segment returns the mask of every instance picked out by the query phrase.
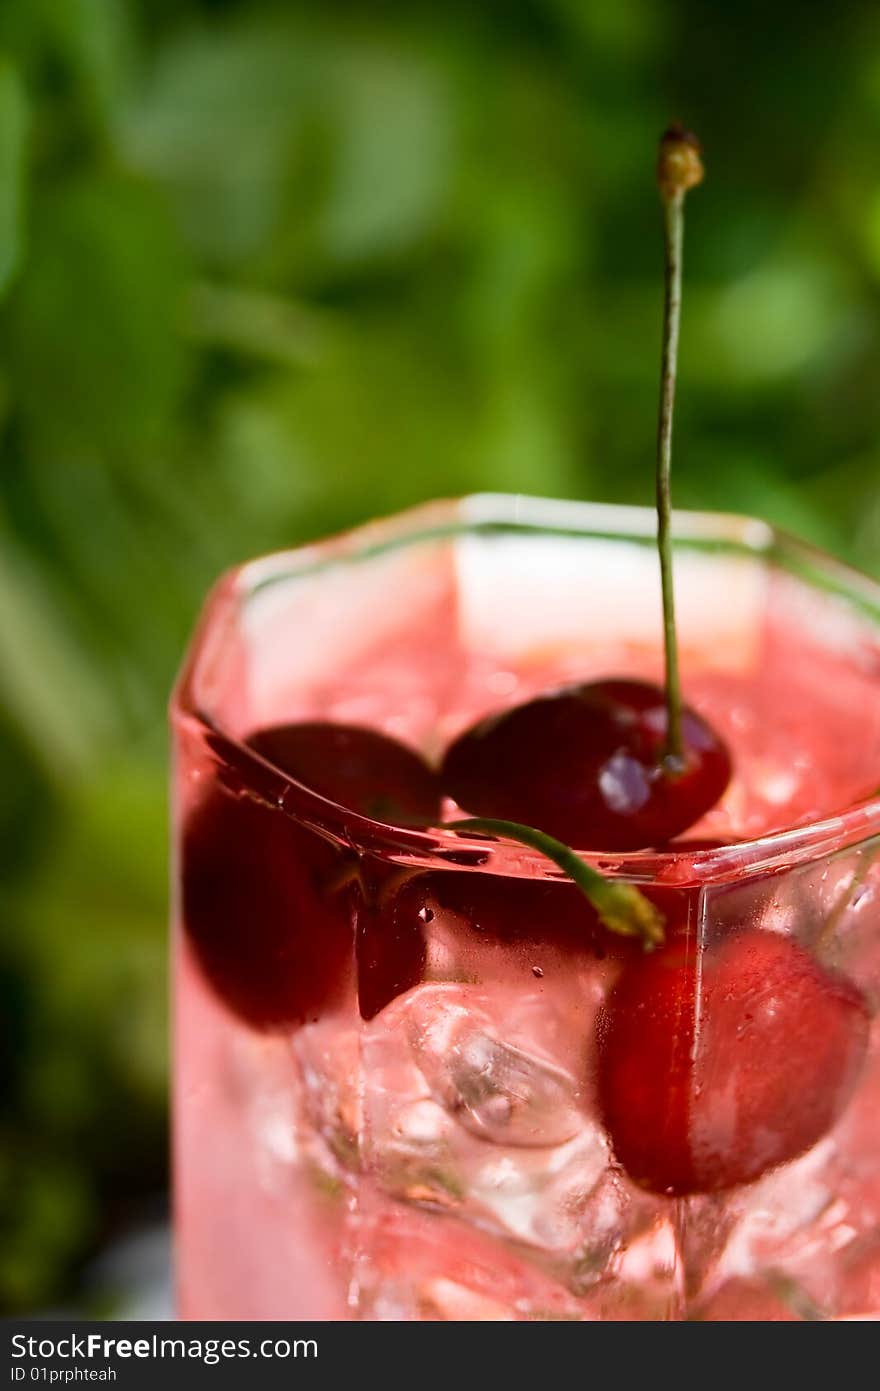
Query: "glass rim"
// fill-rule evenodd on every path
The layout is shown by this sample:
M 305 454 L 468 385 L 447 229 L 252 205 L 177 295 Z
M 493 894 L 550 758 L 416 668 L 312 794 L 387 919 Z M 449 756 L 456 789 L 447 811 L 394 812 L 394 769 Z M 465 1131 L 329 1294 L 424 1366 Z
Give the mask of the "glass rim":
M 565 879 L 564 873 L 537 851 L 510 840 L 443 827 L 418 829 L 373 820 L 325 797 L 286 774 L 216 722 L 195 698 L 198 678 L 213 633 L 245 603 L 270 585 L 303 578 L 325 569 L 366 561 L 385 552 L 460 535 L 538 534 L 655 543 L 656 516 L 653 508 L 484 493 L 424 504 L 299 547 L 271 553 L 228 569 L 213 586 L 204 604 L 171 696 L 170 712 L 173 724 L 192 723 L 205 732 L 216 757 L 235 763 L 239 775 L 254 782 L 267 803 L 321 835 L 355 850 L 416 868 L 476 871 L 514 877 Z M 712 849 L 641 850 L 623 853 L 576 851 L 581 859 L 610 878 L 646 885 L 659 883 L 674 887 L 763 876 L 861 844 L 880 834 L 880 791 L 839 811 L 793 827 Z M 678 510 L 673 513 L 673 541 L 678 548 L 751 556 L 845 600 L 880 623 L 880 583 L 792 535 L 761 520 L 730 513 Z

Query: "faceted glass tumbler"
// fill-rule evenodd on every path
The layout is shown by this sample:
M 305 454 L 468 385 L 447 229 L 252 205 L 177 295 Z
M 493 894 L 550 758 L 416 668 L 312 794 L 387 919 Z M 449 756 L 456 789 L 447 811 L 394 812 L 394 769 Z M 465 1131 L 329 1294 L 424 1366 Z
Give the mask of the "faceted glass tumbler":
M 860 1319 L 880 1317 L 880 1055 L 873 1018 L 880 990 L 880 588 L 757 521 L 698 514 L 676 516 L 674 562 L 685 695 L 730 743 L 736 771 L 722 803 L 670 849 L 583 857 L 604 873 L 640 886 L 690 943 L 698 983 L 679 1026 L 691 1057 L 688 1094 L 661 1098 L 661 1120 L 698 1131 L 707 1106 L 733 1129 L 756 1104 L 770 1162 L 746 1182 L 707 1181 L 696 1193 L 659 1192 L 617 1154 L 597 1094 L 597 1057 L 609 998 L 634 950 L 605 931 L 572 883 L 540 854 L 515 843 L 443 828 L 418 831 L 367 819 L 312 792 L 248 747 L 248 736 L 268 726 L 318 719 L 378 729 L 434 760 L 474 720 L 556 686 L 613 675 L 662 680 L 660 596 L 651 512 L 531 499 L 480 497 L 434 504 L 314 546 L 258 560 L 225 575 L 210 597 L 172 701 L 175 760 L 175 1190 L 178 1302 L 184 1318 L 420 1320 L 753 1320 Z M 845 1079 L 808 1098 L 820 1120 L 805 1126 L 802 1059 L 824 1022 L 794 1008 L 774 979 L 746 1018 L 721 1008 L 707 984 L 712 961 L 745 932 L 788 944 L 862 1003 L 865 1035 Z M 778 1047 L 733 1090 L 724 1066 L 736 1033 L 768 1025 Z

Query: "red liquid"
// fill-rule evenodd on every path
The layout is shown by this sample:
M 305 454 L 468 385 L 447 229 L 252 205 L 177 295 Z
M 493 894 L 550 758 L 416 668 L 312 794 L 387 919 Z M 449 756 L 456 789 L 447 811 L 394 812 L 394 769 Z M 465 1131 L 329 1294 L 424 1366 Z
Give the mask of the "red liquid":
M 875 1317 L 880 1283 L 880 1056 L 871 1019 L 880 986 L 880 873 L 854 829 L 832 831 L 814 847 L 782 844 L 756 873 L 757 850 L 636 857 L 631 870 L 707 962 L 726 961 L 738 932 L 783 946 L 775 997 L 785 1000 L 785 972 L 799 962 L 798 989 L 821 1026 L 823 1005 L 809 1004 L 815 979 L 839 979 L 845 1025 L 831 1006 L 811 1123 L 780 1117 L 772 1085 L 794 1076 L 810 1037 L 782 1021 L 759 1088 L 725 1098 L 722 1063 L 743 1020 L 701 1000 L 700 976 L 674 988 L 681 1035 L 695 1059 L 670 1087 L 668 1114 L 683 1106 L 680 1133 L 696 1132 L 707 1087 L 717 1150 L 729 1100 L 731 1123 L 789 1125 L 790 1144 L 767 1145 L 768 1161 L 725 1170 L 684 1197 L 653 1191 L 601 1097 L 602 1030 L 631 973 L 645 969 L 634 945 L 606 935 L 577 891 L 532 853 L 379 828 L 320 803 L 204 725 L 188 711 L 209 704 L 215 721 L 236 740 L 271 724 L 320 719 L 373 727 L 433 757 L 476 717 L 568 681 L 618 674 L 657 680 L 661 653 L 646 634 L 660 632 L 617 585 L 618 621 L 579 626 L 532 610 L 516 591 L 521 561 L 436 543 L 272 592 L 233 633 L 217 612 L 178 701 L 178 761 L 184 885 L 194 856 L 192 827 L 206 826 L 208 883 L 190 890 L 189 925 L 177 935 L 176 1142 L 180 1312 L 190 1318 L 451 1319 L 777 1319 Z M 871 626 L 788 577 L 751 573 L 757 562 L 686 558 L 678 573 L 687 699 L 727 740 L 736 771 L 722 802 L 685 839 L 744 840 L 843 811 L 880 784 L 880 666 Z M 553 545 L 535 564 L 571 613 L 595 582 Z M 644 586 L 640 549 L 626 548 L 634 595 Z M 730 600 L 718 623 L 702 612 L 720 593 Z M 228 972 L 240 946 L 248 969 Z

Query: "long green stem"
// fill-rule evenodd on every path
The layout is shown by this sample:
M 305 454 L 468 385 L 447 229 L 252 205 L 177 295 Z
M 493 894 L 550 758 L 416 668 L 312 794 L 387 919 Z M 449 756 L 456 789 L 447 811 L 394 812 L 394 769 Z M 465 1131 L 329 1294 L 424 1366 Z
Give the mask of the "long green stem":
M 468 830 L 510 838 L 537 850 L 563 870 L 574 882 L 594 908 L 603 924 L 611 931 L 620 935 L 640 937 L 647 951 L 663 943 L 665 936 L 662 916 L 650 901 L 632 885 L 608 879 L 586 864 L 569 846 L 534 828 L 506 820 L 490 818 L 469 818 L 448 823 L 451 829 Z
M 665 247 L 665 290 L 659 419 L 658 423 L 656 480 L 657 534 L 662 592 L 667 720 L 665 755 L 667 761 L 679 766 L 683 761 L 682 702 L 676 630 L 671 531 L 671 450 L 680 321 L 681 295 L 684 191 L 678 190 L 664 201 Z
M 673 126 L 661 137 L 657 174 L 664 212 L 665 252 L 665 284 L 660 399 L 658 422 L 656 472 L 657 537 L 662 589 L 667 727 L 663 763 L 670 774 L 681 771 L 684 761 L 682 726 L 682 699 L 676 630 L 671 531 L 671 454 L 681 307 L 684 201 L 687 190 L 702 181 L 703 173 L 699 143 L 694 136 L 679 126 Z

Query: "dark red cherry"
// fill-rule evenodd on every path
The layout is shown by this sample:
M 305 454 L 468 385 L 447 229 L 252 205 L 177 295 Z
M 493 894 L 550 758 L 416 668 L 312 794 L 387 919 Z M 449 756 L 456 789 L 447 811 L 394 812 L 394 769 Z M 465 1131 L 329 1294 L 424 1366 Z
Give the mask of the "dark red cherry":
M 637 1185 L 659 1193 L 681 1195 L 722 1190 L 756 1179 L 766 1171 L 805 1152 L 825 1134 L 843 1110 L 855 1086 L 866 1052 L 870 1019 L 864 998 L 851 982 L 827 968 L 792 940 L 771 932 L 747 929 L 700 954 L 693 935 L 674 936 L 665 948 L 630 961 L 609 996 L 599 1020 L 597 1078 L 599 1105 L 617 1159 Z
M 288 816 L 245 792 L 238 795 L 214 782 L 185 825 L 182 842 L 182 915 L 185 932 L 204 974 L 222 1001 L 251 1027 L 266 1030 L 288 1027 L 315 1019 L 342 997 L 351 980 L 353 948 L 352 912 L 346 889 L 335 888 L 343 868 L 341 854 L 314 834 L 297 826 Z
M 368 904 L 358 916 L 357 947 L 354 938 L 354 874 L 347 875 L 342 853 L 271 805 L 271 795 L 257 771 L 238 764 L 229 787 L 213 783 L 184 828 L 182 858 L 184 927 L 204 973 L 225 1003 L 246 1022 L 260 1029 L 288 1027 L 317 1017 L 339 1000 L 350 986 L 356 957 L 361 1004 L 367 1017 L 418 977 L 424 960 L 424 942 L 376 917 L 379 898 L 365 889 Z M 247 743 L 276 768 L 332 800 L 363 815 L 405 825 L 437 824 L 441 800 L 436 777 L 417 754 L 377 731 L 313 721 L 266 728 L 251 735 Z
M 662 763 L 667 720 L 664 691 L 641 681 L 612 679 L 566 688 L 481 721 L 457 740 L 446 753 L 441 772 L 442 787 L 462 808 L 476 816 L 502 818 L 532 825 L 580 849 L 623 851 L 661 845 L 694 825 L 720 798 L 729 780 L 732 766 L 725 745 L 701 717 L 686 706 L 683 712 L 684 767 L 672 772 Z
M 389 737 L 371 729 L 323 722 L 309 722 L 271 727 L 257 731 L 248 738 L 249 745 L 279 769 L 329 799 L 374 820 L 407 826 L 436 825 L 440 815 L 440 792 L 436 775 L 417 753 Z
M 427 960 L 425 925 L 431 918 L 423 912 L 419 891 L 412 886 L 423 876 L 414 876 L 393 866 L 386 865 L 362 870 L 362 896 L 357 909 L 356 947 L 358 999 L 361 1016 L 369 1021 L 394 999 L 424 979 Z

